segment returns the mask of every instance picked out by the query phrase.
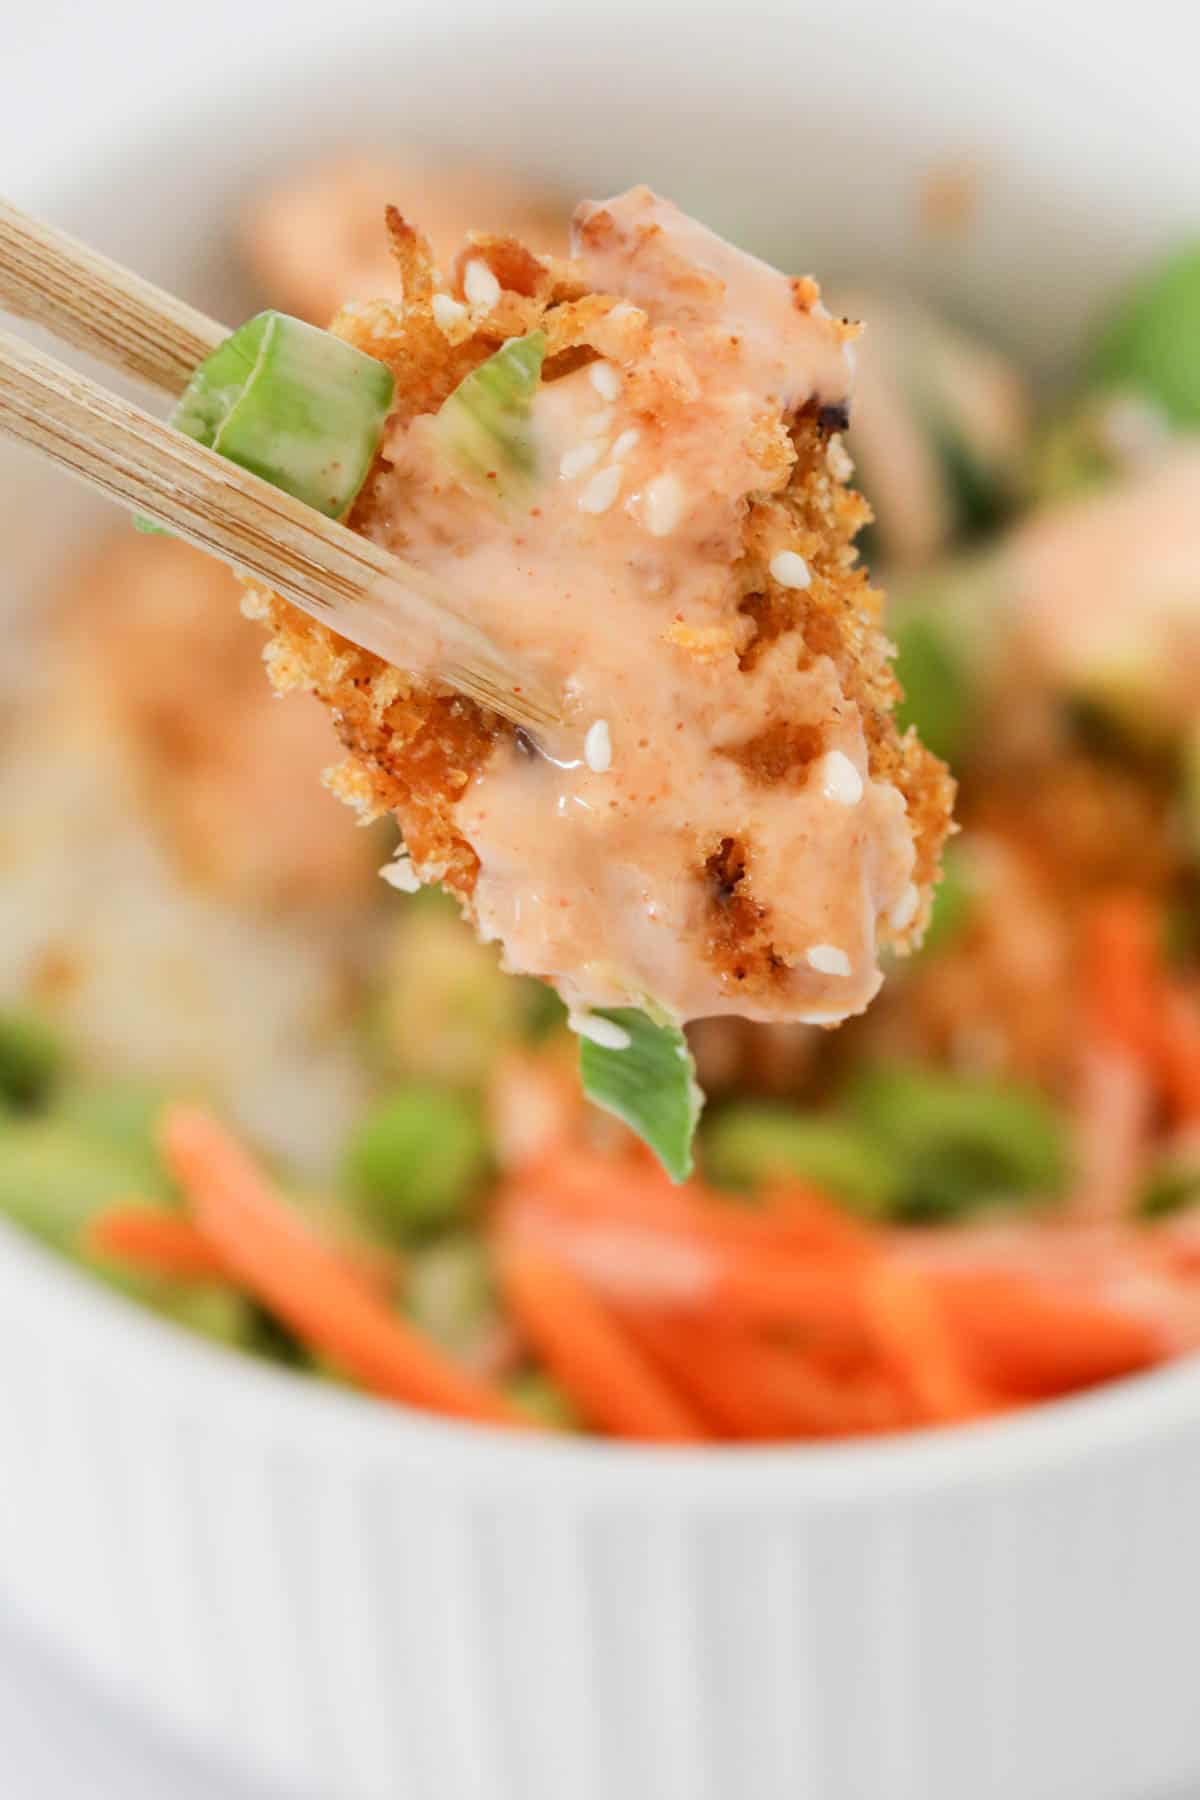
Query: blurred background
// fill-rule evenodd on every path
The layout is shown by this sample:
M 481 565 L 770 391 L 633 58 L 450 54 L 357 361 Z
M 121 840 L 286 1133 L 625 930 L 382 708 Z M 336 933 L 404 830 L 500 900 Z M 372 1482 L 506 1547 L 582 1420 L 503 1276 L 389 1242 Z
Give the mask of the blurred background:
M 710 1108 L 701 1163 L 712 1184 L 744 1194 L 782 1167 L 881 1231 L 912 1229 L 942 1257 L 955 1231 L 991 1233 L 1009 1274 L 1059 1254 L 1064 1224 L 1113 1227 L 1089 1267 L 1088 1299 L 1137 1289 L 1166 1349 L 1050 1364 L 1023 1343 L 1011 1405 L 1089 1388 L 1200 1344 L 1192 1205 L 1200 1199 L 1200 147 L 1191 77 L 1200 30 L 1174 6 L 881 6 L 610 7 L 585 21 L 549 7 L 408 6 L 159 8 L 115 1 L 94 13 L 50 4 L 7 21 L 0 151 L 4 190 L 232 323 L 267 304 L 324 325 L 344 300 L 399 293 L 379 221 L 388 200 L 427 230 L 443 268 L 472 226 L 564 254 L 573 202 L 643 178 L 785 270 L 816 273 L 833 308 L 868 321 L 848 449 L 875 514 L 861 551 L 889 598 L 904 711 L 960 779 L 960 821 L 925 948 L 891 975 L 872 1013 L 835 1034 L 709 1021 L 693 1033 Z M 154 1188 L 150 1122 L 165 1096 L 208 1098 L 309 1198 L 406 1262 L 408 1310 L 454 1354 L 487 1359 L 558 1423 L 581 1424 L 549 1374 L 507 1343 L 480 1236 L 488 1195 L 529 1099 L 517 1076 L 558 1083 L 567 1053 L 561 1017 L 536 984 L 508 979 L 437 895 L 402 896 L 377 878 L 397 843 L 386 821 L 362 831 L 319 784 L 338 747 L 316 701 L 273 698 L 232 577 L 173 540 L 134 538 L 123 519 L 9 458 L 0 508 L 7 647 L 0 672 L 0 1214 L 152 1310 L 269 1362 L 302 1362 L 300 1347 L 240 1295 L 132 1279 L 86 1247 L 89 1218 L 117 1195 Z M 0 1637 L 20 1800 L 161 1793 L 264 1796 L 62 1673 L 14 1622 Z M 1071 1774 L 1056 1794 L 1165 1800 L 1164 1785 L 1083 1786 Z M 1150 1266 L 1116 1227 L 1168 1220 Z M 1127 1018 L 1148 1005 L 1173 1024 L 1147 1047 Z M 894 1799 L 868 1777 L 804 1792 Z M 1170 1767 L 1181 1776 L 1200 1765 L 1200 1725 Z

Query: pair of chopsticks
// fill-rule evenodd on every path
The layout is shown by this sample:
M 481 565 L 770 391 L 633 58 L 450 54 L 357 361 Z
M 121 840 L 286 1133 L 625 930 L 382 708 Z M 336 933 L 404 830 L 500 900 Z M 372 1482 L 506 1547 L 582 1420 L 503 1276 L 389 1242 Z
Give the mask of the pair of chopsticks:
M 556 704 L 460 611 L 450 590 L 435 578 L 325 517 L 20 339 L 0 331 L 0 433 L 32 447 L 95 488 L 239 570 L 252 574 L 341 635 L 404 669 L 435 676 L 474 700 L 533 730 L 559 723 Z M 224 327 L 80 243 L 0 200 L 0 306 L 176 398 L 195 369 L 229 335 Z

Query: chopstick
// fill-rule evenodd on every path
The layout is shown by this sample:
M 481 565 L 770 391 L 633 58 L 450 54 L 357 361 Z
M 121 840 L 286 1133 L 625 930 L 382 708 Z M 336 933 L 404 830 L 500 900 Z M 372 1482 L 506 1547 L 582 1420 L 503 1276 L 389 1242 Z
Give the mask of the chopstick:
M 0 196 L 0 305 L 14 316 L 43 325 L 57 337 L 175 397 L 181 393 L 196 367 L 230 334 L 225 327 L 69 235 L 19 210 Z
M 504 655 L 460 610 L 451 591 L 439 580 L 325 517 L 23 341 L 0 332 L 0 431 L 43 454 L 88 484 L 237 569 L 251 573 L 336 632 L 405 670 L 434 677 L 534 732 L 562 723 L 553 699 Z M 87 247 L 0 201 L 0 304 L 156 387 L 179 393 L 200 361 L 227 336 L 224 328 Z
M 88 484 L 239 570 L 249 571 L 325 624 L 399 666 L 435 675 L 486 706 L 535 729 L 557 721 L 551 704 L 530 688 L 476 627 L 456 613 L 441 584 L 265 482 L 24 342 L 0 332 L 0 432 L 41 452 Z

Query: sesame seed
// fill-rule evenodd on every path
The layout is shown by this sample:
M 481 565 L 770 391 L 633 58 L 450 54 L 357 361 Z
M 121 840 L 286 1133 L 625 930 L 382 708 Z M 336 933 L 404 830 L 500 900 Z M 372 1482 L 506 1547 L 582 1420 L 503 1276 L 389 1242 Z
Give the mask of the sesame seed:
M 673 532 L 683 515 L 685 494 L 682 485 L 674 474 L 668 472 L 655 478 L 646 488 L 643 503 L 643 516 L 646 527 L 653 536 L 662 537 Z
M 786 550 L 774 554 L 769 565 L 769 571 L 773 579 L 782 587 L 797 590 L 807 589 L 811 584 L 811 573 L 805 560 L 795 551 Z
M 623 476 L 622 470 L 618 467 L 609 467 L 594 475 L 579 495 L 577 504 L 583 512 L 598 515 L 604 513 L 612 506 L 618 496 Z
M 431 303 L 434 320 L 440 330 L 445 334 L 451 330 L 467 316 L 467 308 L 449 294 L 438 292 L 433 295 Z
M 850 960 L 845 951 L 835 946 L 821 944 L 813 946 L 806 952 L 806 960 L 810 967 L 821 973 L 839 976 L 848 976 L 852 973 Z
M 602 1048 L 617 1051 L 628 1050 L 632 1041 L 630 1034 L 616 1022 L 593 1013 L 572 1011 L 568 1015 L 567 1023 L 571 1030 Z
M 592 385 L 602 398 L 609 401 L 615 401 L 621 392 L 622 380 L 620 373 L 614 365 L 605 361 L 598 361 L 589 366 L 589 378 Z
M 834 750 L 827 753 L 817 765 L 817 774 L 821 791 L 826 798 L 846 807 L 854 806 L 862 799 L 864 788 L 862 777 L 852 760 L 842 751 Z
M 587 731 L 584 744 L 584 755 L 588 768 L 596 773 L 606 773 L 611 766 L 612 754 L 610 730 L 606 720 L 601 719 L 594 722 Z
M 611 456 L 614 461 L 622 461 L 635 447 L 640 440 L 641 432 L 636 428 L 629 428 L 619 435 L 612 447 Z
M 406 893 L 414 893 L 420 890 L 422 884 L 407 852 L 399 851 L 393 861 L 381 867 L 378 873 L 391 887 Z
M 590 470 L 598 461 L 604 450 L 603 442 L 578 445 L 563 453 L 559 463 L 560 475 L 567 480 L 574 479 Z
M 501 295 L 500 285 L 495 275 L 486 262 L 480 259 L 472 259 L 466 266 L 464 278 L 464 290 L 468 301 L 474 306 L 487 309 L 494 307 Z
M 847 482 L 853 474 L 854 466 L 852 460 L 837 436 L 830 440 L 826 454 L 826 461 L 830 472 L 837 481 Z
M 912 924 L 916 916 L 920 902 L 920 893 L 915 883 L 910 882 L 906 887 L 895 904 L 889 916 L 889 922 L 893 930 L 902 931 Z

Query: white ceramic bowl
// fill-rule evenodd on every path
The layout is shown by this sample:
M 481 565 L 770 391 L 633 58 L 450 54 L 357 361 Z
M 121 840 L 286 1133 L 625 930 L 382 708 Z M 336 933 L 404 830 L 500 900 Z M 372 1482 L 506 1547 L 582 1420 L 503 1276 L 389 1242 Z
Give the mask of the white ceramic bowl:
M 698 1454 L 520 1440 L 433 1423 L 233 1358 L 136 1313 L 0 1231 L 0 1593 L 110 1686 L 182 1732 L 327 1800 L 1105 1800 L 1151 1800 L 1200 1771 L 1200 1710 L 1191 1652 L 1200 1581 L 1200 1366 L 1190 1364 L 1000 1424 L 865 1446 Z M 821 10 L 745 2 L 723 14 L 617 1 L 572 20 L 535 5 L 410 16 L 402 32 L 367 28 L 355 3 L 324 27 L 309 4 L 288 9 L 328 51 L 293 70 L 262 28 L 239 40 L 240 90 L 199 62 L 173 71 L 159 124 L 95 139 L 71 175 L 56 143 L 57 180 L 17 194 L 214 310 L 238 312 L 219 280 L 228 218 L 250 171 L 331 142 L 410 131 L 548 168 L 584 193 L 644 176 L 786 263 L 899 270 L 949 282 L 985 321 L 1041 359 L 1069 342 L 1096 296 L 1200 213 L 1192 90 L 1194 31 L 1159 60 L 1099 8 L 1006 9 L 1002 17 L 934 4 Z M 29 462 L 0 463 L 0 522 L 8 583 L 17 606 L 89 510 Z M 940 155 L 973 151 L 982 170 L 983 213 L 968 248 L 929 272 L 913 230 L 915 190 Z

